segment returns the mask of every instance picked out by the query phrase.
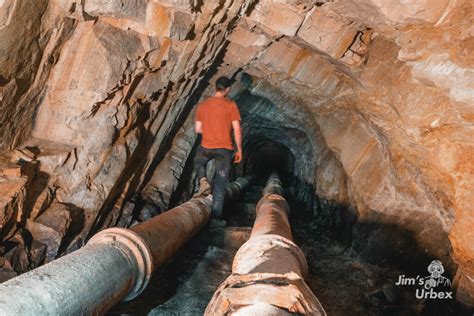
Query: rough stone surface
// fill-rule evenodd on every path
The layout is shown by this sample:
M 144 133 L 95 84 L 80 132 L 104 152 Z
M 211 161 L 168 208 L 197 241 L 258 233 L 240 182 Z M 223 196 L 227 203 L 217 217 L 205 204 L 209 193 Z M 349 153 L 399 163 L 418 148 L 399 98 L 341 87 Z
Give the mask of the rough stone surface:
M 35 115 L 36 107 L 42 97 L 49 71 L 56 62 L 59 49 L 67 37 L 72 28 L 72 20 L 59 13 L 60 9 L 54 1 L 47 1 L 41 0 L 30 3 L 18 0 L 1 1 L 0 8 L 0 52 L 0 122 L 2 127 L 0 131 L 0 153 L 10 149 L 19 144 L 30 136 Z
M 401 259 L 405 247 L 439 259 L 452 273 L 457 272 L 458 300 L 474 306 L 474 218 L 472 214 L 474 183 L 474 92 L 472 2 L 468 0 L 412 1 L 369 0 L 299 1 L 116 1 L 70 0 L 40 1 L 0 0 L 0 152 L 4 153 L 0 165 L 0 238 L 11 239 L 16 230 L 43 226 L 59 234 L 48 242 L 48 261 L 62 244 L 70 251 L 78 248 L 95 232 L 108 226 L 127 225 L 140 215 L 140 202 L 158 214 L 190 190 L 193 149 L 196 145 L 192 131 L 193 105 L 212 93 L 212 84 L 220 74 L 236 78 L 232 93 L 244 116 L 245 161 L 236 170 L 237 175 L 256 168 L 252 153 L 269 141 L 286 146 L 294 159 L 291 183 L 296 196 L 319 214 L 327 203 L 350 206 L 349 219 L 358 218 L 353 230 L 354 246 L 369 255 L 383 247 L 392 247 Z M 39 221 L 60 203 L 77 214 L 69 217 L 71 234 L 59 219 L 61 212 Z
M 15 225 L 22 208 L 26 194 L 25 189 L 27 179 L 22 177 L 0 176 L 0 190 L 1 194 L 0 199 L 0 237 L 3 239 L 8 237 L 15 228 Z
M 70 228 L 72 221 L 72 216 L 70 211 L 67 206 L 59 203 L 54 203 L 48 208 L 33 221 L 27 221 L 26 227 L 30 232 L 34 240 L 41 242 L 47 246 L 46 259 L 46 263 L 54 260 L 59 253 L 60 248 Z
M 16 272 L 8 269 L 0 268 L 0 283 L 2 283 L 9 280 L 9 279 L 13 278 L 18 275 L 17 274 Z

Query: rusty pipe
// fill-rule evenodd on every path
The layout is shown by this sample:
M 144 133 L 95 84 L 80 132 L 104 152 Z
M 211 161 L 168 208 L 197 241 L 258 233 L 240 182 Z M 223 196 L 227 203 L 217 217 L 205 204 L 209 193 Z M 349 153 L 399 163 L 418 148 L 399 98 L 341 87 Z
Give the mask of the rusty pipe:
M 308 274 L 307 262 L 302 251 L 292 240 L 291 230 L 288 219 L 289 209 L 288 204 L 282 195 L 283 191 L 280 180 L 276 174 L 271 174 L 264 190 L 264 195 L 257 205 L 256 218 L 249 240 L 240 248 L 234 258 L 231 276 L 219 286 L 206 309 L 205 315 L 261 315 L 265 314 L 278 315 L 287 315 L 291 313 L 296 313 L 312 315 L 326 315 L 324 309 L 304 281 L 304 277 Z
M 208 221 L 210 216 L 211 203 L 212 201 L 210 196 L 203 198 L 199 198 L 193 199 L 164 213 L 150 219 L 129 229 L 140 237 L 148 247 L 152 256 L 155 267 L 161 265 L 166 259 L 170 257 L 192 237 L 204 227 Z
M 147 285 L 154 269 L 170 256 L 205 225 L 209 218 L 212 199 L 208 196 L 191 200 L 169 211 L 159 215 L 130 229 L 118 228 L 109 228 L 93 236 L 86 246 L 66 256 L 0 284 L 0 315 L 60 315 L 103 314 L 111 307 L 122 300 L 130 300 L 139 295 Z
M 283 197 L 284 195 L 284 190 L 282 184 L 282 183 L 277 173 L 271 173 L 267 181 L 266 185 L 263 191 L 263 197 L 268 196 L 266 195 L 274 194 L 279 195 Z
M 252 183 L 255 178 L 255 174 L 251 174 L 237 179 L 226 187 L 226 201 L 233 201 L 237 200 L 245 189 Z

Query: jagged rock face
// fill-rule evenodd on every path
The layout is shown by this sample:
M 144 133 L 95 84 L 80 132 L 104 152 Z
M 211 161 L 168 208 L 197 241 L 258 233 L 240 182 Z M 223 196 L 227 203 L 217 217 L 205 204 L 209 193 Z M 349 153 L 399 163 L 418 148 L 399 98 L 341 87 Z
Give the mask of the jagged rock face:
M 18 0 L 8 0 L 0 2 L 0 62 L 0 153 L 18 145 L 31 135 L 33 120 L 37 106 L 41 102 L 49 71 L 56 61 L 61 46 L 67 38 L 72 30 L 73 20 L 64 18 L 57 12 L 61 9 L 51 2 L 41 0 L 30 3 Z
M 469 216 L 472 199 L 472 163 L 464 159 L 473 155 L 472 103 L 474 99 L 472 87 L 472 59 L 463 51 L 472 49 L 472 27 L 466 12 L 469 3 L 438 2 L 434 7 L 421 1 L 409 6 L 389 1 L 337 1 L 306 6 L 299 3 L 279 3 L 260 1 L 250 16 L 242 20 L 237 27 L 238 36 L 231 36 L 224 62 L 251 74 L 254 82 L 249 89 L 251 93 L 267 97 L 278 109 L 274 112 L 283 113 L 290 107 L 294 114 L 283 121 L 276 117 L 273 122 L 289 127 L 299 126 L 311 140 L 314 156 L 319 158 L 315 165 L 316 173 L 312 180 L 318 196 L 357 206 L 359 231 L 374 249 L 381 248 L 377 243 L 404 248 L 396 238 L 402 231 L 392 231 L 393 243 L 379 232 L 396 225 L 413 236 L 408 240 L 434 256 L 448 262 L 450 252 L 463 273 L 472 276 L 473 256 L 473 241 L 467 232 L 473 224 Z M 331 155 L 321 154 L 321 147 L 330 149 Z M 302 146 L 292 146 L 296 154 Z M 342 166 L 344 180 L 338 177 Z M 466 288 L 472 287 L 465 279 Z M 368 234 L 364 225 L 372 231 Z M 324 174 L 335 175 L 332 179 Z
M 41 79 L 29 87 L 25 83 L 26 95 L 35 94 L 35 103 L 25 97 L 28 107 L 21 112 L 16 96 L 3 88 L 4 83 L 15 82 L 17 73 L 7 67 L 8 75 L 2 75 L 2 107 L 6 107 L 7 115 L 1 120 L 12 127 L 7 132 L 15 137 L 1 136 L 3 152 L 20 143 L 16 150 L 5 154 L 6 160 L 22 163 L 21 173 L 18 166 L 2 165 L 2 181 L 8 188 L 8 194 L 2 199 L 1 220 L 2 237 L 12 237 L 16 229 L 26 229 L 37 241 L 49 245 L 46 261 L 82 246 L 87 236 L 104 227 L 129 224 L 134 207 L 130 200 L 149 182 L 153 172 L 166 155 L 167 149 L 195 102 L 196 93 L 206 72 L 202 71 L 212 65 L 232 26 L 249 7 L 249 1 L 238 1 L 230 3 L 182 3 L 174 8 L 174 2 L 136 1 L 124 7 L 121 1 L 56 1 L 45 2 L 41 13 L 37 8 L 6 1 L 1 13 L 26 15 L 43 14 L 42 19 L 30 17 L 37 25 L 19 38 L 15 32 L 19 25 L 5 23 L 2 35 L 22 49 L 43 36 L 44 45 L 31 50 L 30 54 L 44 58 L 41 63 L 33 60 L 30 71 L 23 70 L 32 78 Z M 11 64 L 19 68 L 27 64 L 23 59 L 11 59 L 20 51 L 14 46 L 7 46 L 5 53 L 10 59 L 1 61 L 3 68 Z M 55 226 L 52 213 L 64 219 Z M 65 205 L 67 210 L 59 212 L 57 205 Z
M 450 265 L 451 259 L 458 265 L 458 298 L 469 305 L 474 303 L 474 243 L 472 210 L 474 181 L 473 70 L 472 8 L 469 1 L 439 1 L 417 0 L 408 5 L 400 1 L 379 0 L 293 1 L 118 1 L 35 1 L 35 5 L 26 5 L 24 1 L 7 0 L 0 3 L 0 151 L 18 149 L 7 154 L 11 161 L 23 161 L 22 172 L 10 162 L 1 163 L 0 184 L 9 188 L 0 205 L 1 236 L 12 238 L 16 227 L 42 227 L 40 217 L 47 218 L 49 209 L 63 209 L 60 213 L 71 221 L 71 227 L 51 227 L 55 232 L 38 241 L 50 245 L 46 257 L 81 246 L 88 235 L 104 227 L 130 224 L 137 199 L 165 210 L 191 165 L 195 144 L 192 129 L 193 105 L 212 93 L 212 82 L 220 75 L 234 75 L 237 80 L 232 92 L 243 114 L 246 151 L 251 151 L 266 139 L 279 142 L 290 150 L 294 158 L 294 175 L 297 180 L 296 192 L 302 200 L 322 199 L 352 206 L 358 217 L 354 233 L 364 238 L 367 247 L 380 248 L 381 244 L 401 250 L 409 243 Z M 410 236 L 405 243 L 395 239 L 402 233 Z

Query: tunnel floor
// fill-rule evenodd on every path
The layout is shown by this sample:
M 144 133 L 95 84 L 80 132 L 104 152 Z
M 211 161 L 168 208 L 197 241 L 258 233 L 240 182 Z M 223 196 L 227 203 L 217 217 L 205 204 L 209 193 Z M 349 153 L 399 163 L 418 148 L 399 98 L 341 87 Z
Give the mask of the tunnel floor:
M 292 212 L 290 219 L 295 242 L 304 251 L 309 267 L 309 275 L 306 281 L 329 315 L 457 315 L 449 306 L 427 305 L 421 300 L 416 300 L 410 287 L 401 288 L 393 285 L 403 272 L 390 265 L 374 265 L 365 263 L 353 249 L 336 240 L 327 229 L 311 219 L 307 212 L 295 211 L 302 206 L 290 201 Z M 203 315 L 205 308 L 219 285 L 230 275 L 233 258 L 240 246 L 248 239 L 254 219 L 256 203 L 260 199 L 263 187 L 254 185 L 244 195 L 240 201 L 225 206 L 224 213 L 228 224 L 227 228 L 213 229 L 206 228 L 196 236 L 168 262 L 157 270 L 144 293 L 131 302 L 122 302 L 109 311 L 108 315 Z

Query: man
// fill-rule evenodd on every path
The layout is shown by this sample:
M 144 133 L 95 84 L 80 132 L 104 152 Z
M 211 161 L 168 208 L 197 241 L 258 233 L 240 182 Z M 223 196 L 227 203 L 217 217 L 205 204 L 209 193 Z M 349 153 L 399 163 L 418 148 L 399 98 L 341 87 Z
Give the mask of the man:
M 233 148 L 231 136 L 231 131 L 234 130 L 234 139 L 237 147 L 237 151 L 234 158 L 235 163 L 241 162 L 242 158 L 242 139 L 240 123 L 241 117 L 236 104 L 226 97 L 230 89 L 231 80 L 224 76 L 217 79 L 216 84 L 216 91 L 214 96 L 209 98 L 198 105 L 195 118 L 195 133 L 202 133 L 202 141 L 197 150 L 195 158 L 195 167 L 201 188 L 195 196 L 205 195 L 210 193 L 210 185 L 206 178 L 206 165 L 210 160 L 215 159 L 216 167 L 212 191 L 213 197 L 211 217 L 211 227 L 223 227 L 227 224 L 220 219 L 225 195 L 225 191 L 229 175 L 233 153 Z

